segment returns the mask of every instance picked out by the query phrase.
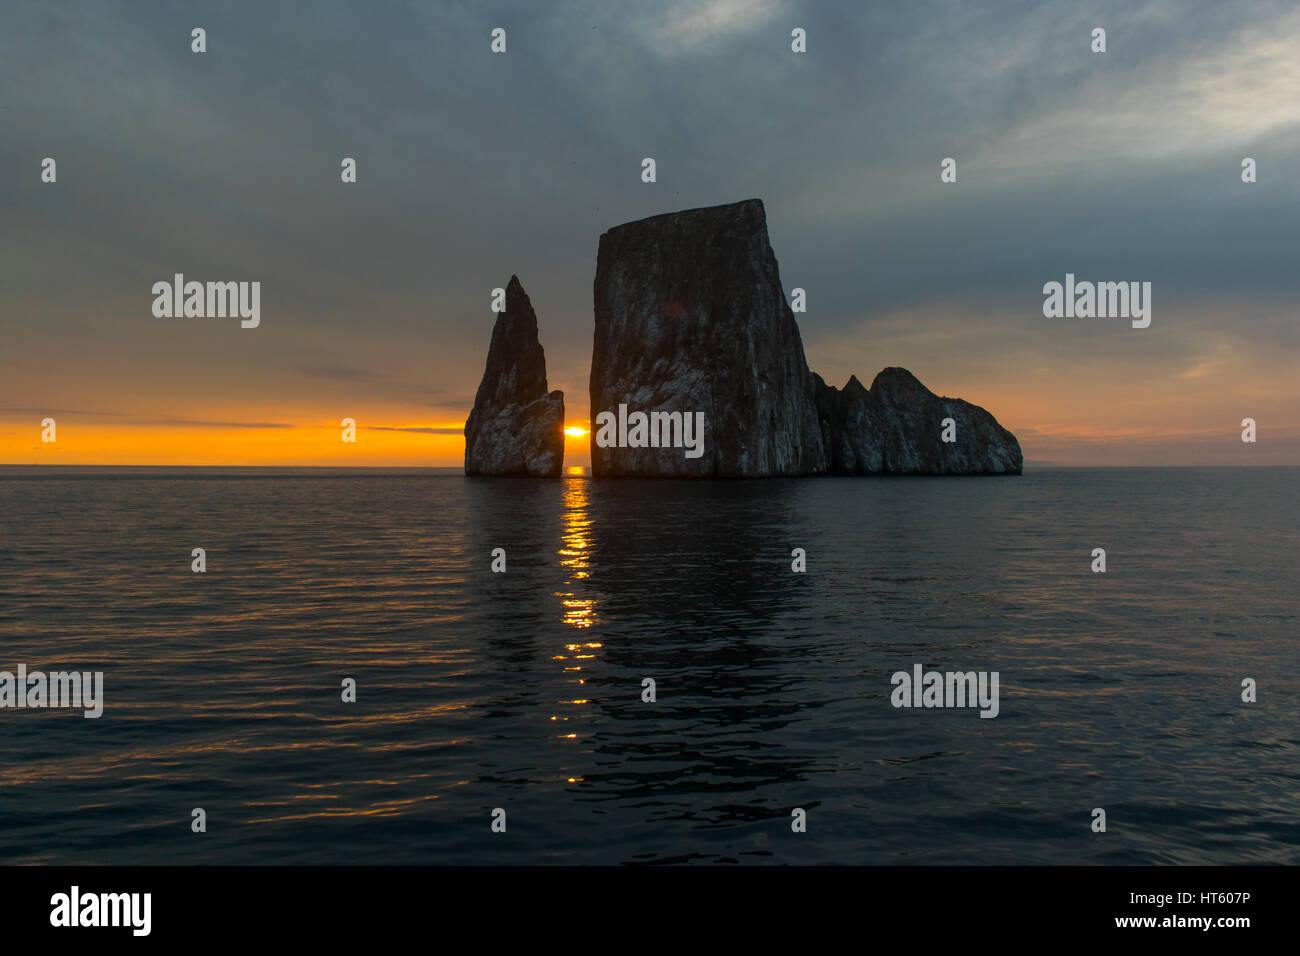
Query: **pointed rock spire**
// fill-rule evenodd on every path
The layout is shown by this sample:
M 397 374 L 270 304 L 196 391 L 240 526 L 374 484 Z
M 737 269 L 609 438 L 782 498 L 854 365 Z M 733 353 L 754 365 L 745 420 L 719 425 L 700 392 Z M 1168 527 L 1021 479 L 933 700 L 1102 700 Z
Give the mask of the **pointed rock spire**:
M 493 331 L 485 371 L 465 427 L 465 471 L 466 475 L 538 477 L 559 477 L 563 466 L 564 432 L 564 407 L 562 391 L 548 392 L 544 352 L 538 338 L 537 321 L 531 302 L 517 277 L 512 275 L 506 290 L 506 310 L 498 315 Z

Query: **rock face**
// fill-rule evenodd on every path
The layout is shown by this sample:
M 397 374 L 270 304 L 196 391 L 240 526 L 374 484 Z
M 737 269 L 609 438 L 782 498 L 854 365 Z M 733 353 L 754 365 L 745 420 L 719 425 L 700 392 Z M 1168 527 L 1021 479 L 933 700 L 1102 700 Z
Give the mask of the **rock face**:
M 544 352 L 538 338 L 536 317 L 530 301 L 516 276 L 512 276 L 506 290 L 506 310 L 499 314 L 494 327 L 485 370 L 472 411 L 465 424 L 465 471 L 467 475 L 558 478 L 562 470 L 564 442 L 564 394 L 558 390 L 548 393 Z
M 768 241 L 764 207 L 759 199 L 653 217 L 613 228 L 600 237 L 595 284 L 595 337 L 589 388 L 593 421 L 591 451 L 594 476 L 749 477 L 814 474 L 825 468 L 813 388 L 797 326 L 782 290 L 776 261 Z M 616 413 L 621 403 L 631 411 L 703 412 L 705 424 L 703 456 L 689 459 L 680 448 L 599 447 L 596 418 L 602 410 Z
M 1024 463 L 1017 439 L 982 408 L 958 399 L 936 396 L 904 368 L 889 367 L 879 373 L 868 390 L 853 376 L 842 391 L 826 385 L 818 378 L 818 402 L 824 444 L 828 451 L 830 472 L 843 475 L 895 474 L 936 475 L 1020 474 Z M 943 441 L 946 419 L 951 419 L 952 442 Z
M 595 336 L 590 382 L 592 417 L 591 451 L 594 477 L 755 477 L 827 474 L 1019 474 L 1023 463 L 1018 440 L 983 409 L 961 400 L 937 397 L 903 368 L 885 368 L 867 389 L 854 377 L 837 390 L 808 370 L 799 331 L 781 285 L 761 200 L 755 200 L 658 216 L 616 227 L 601 236 L 595 282 Z M 601 447 L 599 415 L 618 411 L 704 413 L 703 455 L 691 459 L 678 447 Z M 953 419 L 952 442 L 943 442 L 946 418 Z
M 878 437 L 884 430 L 877 413 L 877 408 L 868 391 L 855 376 L 851 376 L 844 389 L 838 390 L 824 382 L 819 375 L 814 374 L 816 399 L 822 438 L 826 456 L 826 470 L 833 474 L 850 475 L 880 474 L 884 469 L 884 457 Z

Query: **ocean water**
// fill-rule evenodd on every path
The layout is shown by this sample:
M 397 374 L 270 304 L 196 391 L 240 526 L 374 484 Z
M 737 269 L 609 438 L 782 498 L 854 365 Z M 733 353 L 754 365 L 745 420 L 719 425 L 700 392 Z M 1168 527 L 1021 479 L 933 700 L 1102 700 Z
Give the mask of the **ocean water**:
M 64 469 L 0 468 L 0 668 L 103 670 L 105 711 L 96 721 L 70 710 L 0 710 L 0 861 L 7 863 L 375 864 L 696 863 L 1001 864 L 1300 863 L 1300 743 L 1297 592 L 1300 579 L 1299 469 L 1032 469 L 1020 479 L 822 479 L 722 482 L 468 480 L 453 472 Z M 890 674 L 914 666 L 1000 673 L 999 716 L 982 720 L 974 709 L 894 709 Z M 1108 573 L 1091 573 L 1092 548 L 1106 548 Z M 193 547 L 207 549 L 207 573 L 190 572 Z M 193 807 L 207 811 L 207 833 L 190 832 Z M 1241 702 L 1242 679 L 1258 681 L 1258 702 Z M 807 833 L 791 832 L 794 807 L 807 810 Z M 1106 809 L 1107 833 L 1090 831 L 1094 807 Z M 807 549 L 807 572 L 791 572 L 794 547 Z M 491 573 L 492 549 L 505 548 L 507 572 Z M 357 702 L 341 702 L 343 678 L 357 680 Z M 506 833 L 491 832 L 492 809 L 506 810 Z M 655 679 L 657 701 L 642 702 L 642 679 Z

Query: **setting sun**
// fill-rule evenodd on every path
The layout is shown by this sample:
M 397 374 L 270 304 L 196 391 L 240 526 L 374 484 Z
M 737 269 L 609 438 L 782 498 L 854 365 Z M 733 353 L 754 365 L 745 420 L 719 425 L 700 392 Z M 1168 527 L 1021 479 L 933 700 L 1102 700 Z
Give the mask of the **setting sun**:
M 589 434 L 587 430 L 577 426 L 567 426 L 564 430 L 564 434 L 575 437 L 579 437 Z

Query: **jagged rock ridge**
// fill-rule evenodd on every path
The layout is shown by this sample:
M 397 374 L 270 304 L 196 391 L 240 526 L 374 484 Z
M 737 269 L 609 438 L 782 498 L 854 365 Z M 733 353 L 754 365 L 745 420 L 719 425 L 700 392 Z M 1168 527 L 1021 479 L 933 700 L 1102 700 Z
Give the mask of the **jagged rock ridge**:
M 1024 463 L 1017 439 L 984 409 L 959 399 L 936 396 L 906 369 L 891 366 L 881 371 L 868 390 L 853 376 L 841 391 L 827 385 L 817 376 L 818 402 L 824 444 L 828 454 L 828 469 L 832 474 L 850 475 L 890 474 L 933 475 L 1020 474 Z M 942 441 L 944 420 L 952 419 L 953 443 Z
M 704 455 L 693 460 L 674 447 L 600 447 L 593 426 L 591 449 L 594 476 L 693 477 L 756 477 L 825 474 L 1019 474 L 1023 463 L 1018 441 L 985 410 L 961 400 L 936 396 L 903 368 L 885 368 L 867 389 L 853 376 L 841 391 L 808 370 L 798 328 L 782 288 L 761 200 L 755 200 L 661 215 L 619 226 L 601 235 L 594 288 L 595 330 L 590 385 L 592 417 L 622 405 L 644 412 L 705 412 Z M 955 442 L 942 441 L 943 419 L 953 418 Z
M 505 310 L 497 316 L 483 377 L 465 427 L 465 471 L 466 475 L 536 477 L 559 477 L 563 466 L 564 430 L 564 407 L 562 390 L 548 392 L 544 351 L 538 339 L 537 320 L 531 303 L 517 277 L 512 276 L 506 289 Z

